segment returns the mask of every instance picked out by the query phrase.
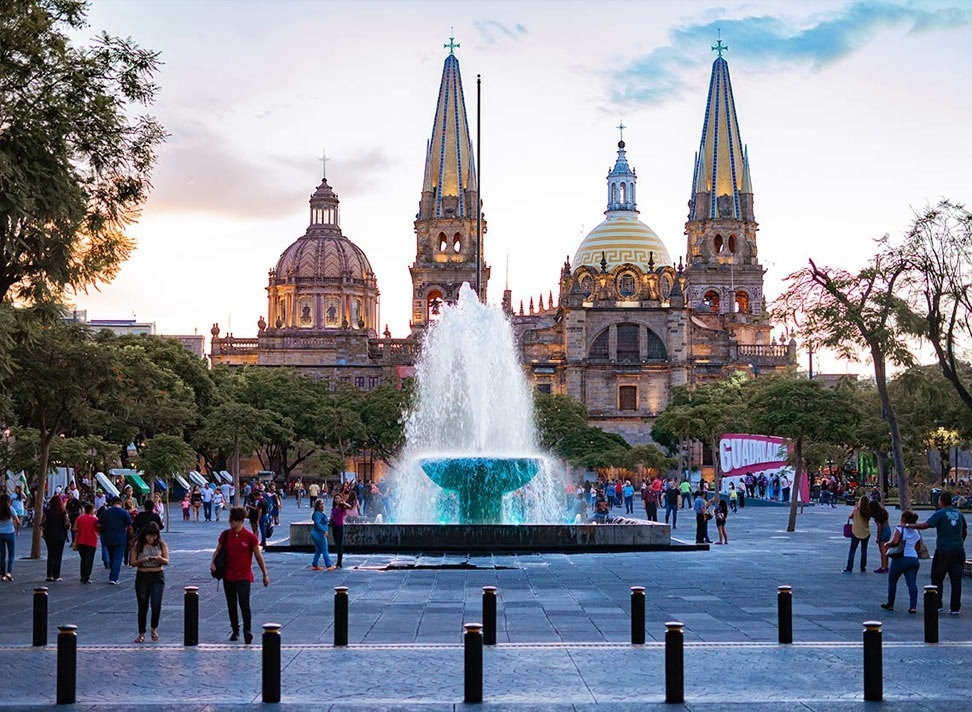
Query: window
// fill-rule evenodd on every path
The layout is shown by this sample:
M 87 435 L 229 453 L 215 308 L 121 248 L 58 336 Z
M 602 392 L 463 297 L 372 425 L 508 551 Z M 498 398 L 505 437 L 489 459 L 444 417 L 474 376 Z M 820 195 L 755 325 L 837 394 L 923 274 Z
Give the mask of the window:
M 648 329 L 647 334 L 648 338 L 647 343 L 647 360 L 667 360 L 667 355 L 664 343 L 652 330 Z
M 610 191 L 610 202 L 613 204 L 617 203 L 617 185 L 612 183 Z
M 438 252 L 446 252 L 448 244 L 445 234 L 440 232 L 438 236 Z
M 365 378 L 362 376 L 354 376 L 354 383 L 355 387 L 360 389 L 364 389 L 365 382 Z
M 724 241 L 722 235 L 717 234 L 714 239 L 714 250 L 716 254 L 721 254 L 724 249 Z
M 462 248 L 462 241 L 460 233 L 456 233 L 453 237 L 453 249 L 454 253 L 460 253 Z
M 426 319 L 429 321 L 437 320 L 441 315 L 441 311 L 445 303 L 443 296 L 438 290 L 429 293 L 426 304 Z
M 544 394 L 552 394 L 552 385 L 549 383 L 541 383 L 536 385 L 536 392 Z
M 621 324 L 617 326 L 617 361 L 620 363 L 638 363 L 640 359 L 639 356 L 639 327 L 634 324 Z
M 744 291 L 740 290 L 735 293 L 735 299 L 736 311 L 740 313 L 749 313 L 749 299 L 748 294 Z
M 589 360 L 594 361 L 607 361 L 609 358 L 609 333 L 606 329 L 594 340 L 589 353 Z
M 630 272 L 626 272 L 619 277 L 618 284 L 618 291 L 620 296 L 629 298 L 635 295 L 636 289 L 636 283 L 634 275 Z
M 719 294 L 714 290 L 708 290 L 703 297 L 703 303 L 705 310 L 715 313 L 719 312 L 720 301 Z
M 618 409 L 624 411 L 630 411 L 637 410 L 637 386 L 627 385 L 619 386 L 618 399 Z
M 583 293 L 585 298 L 589 298 L 593 292 L 593 279 L 588 275 L 584 275 L 581 279 L 581 289 Z
M 626 196 L 627 192 L 626 185 L 623 181 L 620 185 L 620 202 L 623 203 L 627 202 Z
M 381 382 L 381 376 L 370 376 L 368 382 L 368 390 L 373 390 L 379 386 Z
M 728 237 L 728 249 L 730 253 L 735 253 L 737 240 L 736 235 L 733 234 Z

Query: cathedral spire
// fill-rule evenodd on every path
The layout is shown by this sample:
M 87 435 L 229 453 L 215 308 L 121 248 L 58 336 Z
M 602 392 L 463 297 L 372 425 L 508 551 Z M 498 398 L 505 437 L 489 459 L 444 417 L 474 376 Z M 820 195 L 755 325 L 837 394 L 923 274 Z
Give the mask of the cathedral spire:
M 730 218 L 753 221 L 752 192 L 747 154 L 741 141 L 729 72 L 728 64 L 722 54 L 729 48 L 722 44 L 721 39 L 712 49 L 719 53 L 713 64 L 699 150 L 694 168 L 690 220 Z
M 628 165 L 623 137 L 624 124 L 620 123 L 618 127 L 621 137 L 618 143 L 618 154 L 615 165 L 609 172 L 607 178 L 607 184 L 608 194 L 606 215 L 619 212 L 638 213 L 636 202 L 636 172 Z

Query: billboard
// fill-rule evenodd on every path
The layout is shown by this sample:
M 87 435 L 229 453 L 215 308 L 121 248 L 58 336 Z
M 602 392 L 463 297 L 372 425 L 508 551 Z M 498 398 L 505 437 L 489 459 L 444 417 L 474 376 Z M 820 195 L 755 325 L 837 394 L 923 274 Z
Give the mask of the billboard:
M 750 472 L 757 478 L 764 473 L 771 481 L 774 475 L 786 475 L 792 483 L 795 479 L 793 467 L 788 463 L 793 447 L 788 439 L 775 436 L 731 433 L 721 435 L 719 446 L 720 467 L 722 474 L 721 492 L 728 493 L 729 483 L 734 483 L 736 488 L 740 488 L 742 478 Z M 809 500 L 809 491 L 805 477 L 797 496 L 799 500 L 805 502 Z

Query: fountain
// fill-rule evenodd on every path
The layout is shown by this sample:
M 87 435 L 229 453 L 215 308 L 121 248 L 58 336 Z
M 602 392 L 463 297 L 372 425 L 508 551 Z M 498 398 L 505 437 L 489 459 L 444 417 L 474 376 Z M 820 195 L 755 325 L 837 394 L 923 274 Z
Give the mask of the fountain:
M 540 451 L 534 420 L 532 394 L 518 359 L 512 328 L 500 309 L 482 304 L 467 284 L 463 284 L 457 304 L 443 308 L 440 318 L 427 331 L 416 370 L 417 391 L 415 403 L 405 422 L 406 443 L 400 464 L 390 476 L 389 511 L 381 524 L 359 523 L 345 527 L 345 548 L 352 551 L 542 551 L 641 550 L 668 547 L 671 543 L 668 525 L 604 524 L 577 522 L 565 498 L 566 473 L 558 471 L 555 460 Z M 291 544 L 300 546 L 305 535 L 291 526 Z

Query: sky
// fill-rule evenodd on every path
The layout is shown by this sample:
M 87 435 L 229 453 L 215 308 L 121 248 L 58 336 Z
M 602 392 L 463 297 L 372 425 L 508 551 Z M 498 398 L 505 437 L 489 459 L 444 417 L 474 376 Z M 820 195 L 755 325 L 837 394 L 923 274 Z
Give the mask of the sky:
M 471 126 L 476 126 L 476 75 L 482 76 L 480 168 L 486 221 L 485 258 L 492 268 L 488 301 L 498 304 L 507 285 L 516 305 L 557 291 L 560 267 L 604 217 L 607 173 L 615 161 L 619 123 L 623 123 L 628 160 L 637 171 L 640 218 L 662 238 L 674 260 L 685 253 L 684 225 L 717 36 L 725 44 L 742 138 L 749 151 L 766 295 L 778 296 L 789 273 L 813 261 L 856 270 L 875 252 L 874 238 L 904 233 L 917 210 L 944 197 L 972 203 L 969 133 L 972 122 L 972 44 L 968 40 L 972 11 L 970 0 L 805 2 L 613 1 L 382 2 L 366 0 L 92 0 L 87 37 L 104 30 L 160 52 L 159 93 L 152 110 L 169 132 L 153 176 L 154 190 L 131 233 L 138 248 L 113 282 L 75 297 L 90 319 L 132 319 L 155 322 L 158 334 L 208 334 L 213 323 L 241 338 L 256 336 L 258 319 L 267 314 L 267 274 L 283 251 L 308 227 L 308 198 L 320 181 L 324 151 L 328 181 L 340 196 L 342 233 L 365 251 L 379 280 L 381 320 L 398 339 L 407 336 L 415 238 L 413 228 L 447 41 L 455 36 Z

